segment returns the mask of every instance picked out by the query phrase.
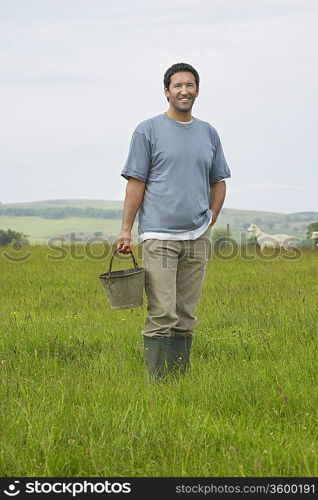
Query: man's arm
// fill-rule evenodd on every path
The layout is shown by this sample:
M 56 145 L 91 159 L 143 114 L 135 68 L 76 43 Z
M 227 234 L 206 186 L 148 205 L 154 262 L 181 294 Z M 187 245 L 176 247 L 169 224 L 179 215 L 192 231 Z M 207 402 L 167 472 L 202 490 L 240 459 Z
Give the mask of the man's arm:
M 137 212 L 140 207 L 143 200 L 144 192 L 146 183 L 138 179 L 130 177 L 127 182 L 125 198 L 124 203 L 124 207 L 121 232 L 117 240 L 117 250 L 119 253 L 128 254 L 131 250 L 131 233 Z
M 217 182 L 210 185 L 210 203 L 209 208 L 211 209 L 212 213 L 212 218 L 211 225 L 214 225 L 217 219 L 224 202 L 226 191 L 226 185 L 225 181 L 220 181 L 222 182 Z

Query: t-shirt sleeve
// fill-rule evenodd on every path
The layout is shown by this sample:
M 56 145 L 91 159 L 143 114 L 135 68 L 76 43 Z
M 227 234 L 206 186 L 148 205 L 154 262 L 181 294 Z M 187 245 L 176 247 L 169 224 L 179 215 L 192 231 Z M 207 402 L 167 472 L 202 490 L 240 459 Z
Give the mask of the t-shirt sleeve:
M 225 157 L 220 139 L 217 133 L 216 137 L 216 141 L 214 154 L 212 166 L 209 177 L 210 184 L 214 183 L 219 182 L 227 178 L 231 177 L 231 173 Z
M 151 145 L 145 134 L 135 130 L 132 137 L 130 144 L 128 156 L 125 164 L 121 173 L 122 176 L 127 179 L 130 177 L 136 178 L 145 182 L 147 181 L 149 171 L 151 163 Z

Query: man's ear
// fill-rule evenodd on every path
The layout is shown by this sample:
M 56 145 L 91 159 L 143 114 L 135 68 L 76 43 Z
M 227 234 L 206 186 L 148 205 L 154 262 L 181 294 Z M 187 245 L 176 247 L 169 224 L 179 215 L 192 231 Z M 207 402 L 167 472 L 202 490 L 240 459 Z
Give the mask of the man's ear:
M 170 97 L 169 96 L 170 93 L 168 88 L 164 87 L 164 94 L 166 97 Z

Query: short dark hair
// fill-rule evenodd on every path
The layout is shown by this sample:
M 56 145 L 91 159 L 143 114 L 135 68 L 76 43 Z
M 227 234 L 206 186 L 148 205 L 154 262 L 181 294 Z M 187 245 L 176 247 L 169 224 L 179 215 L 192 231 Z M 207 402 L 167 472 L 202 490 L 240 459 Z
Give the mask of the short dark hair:
M 199 75 L 197 71 L 190 65 L 186 63 L 175 63 L 177 64 L 173 64 L 170 68 L 168 68 L 164 75 L 164 86 L 165 88 L 169 88 L 171 77 L 174 74 L 178 72 L 185 71 L 191 72 L 194 76 L 196 83 L 198 89 L 199 87 Z

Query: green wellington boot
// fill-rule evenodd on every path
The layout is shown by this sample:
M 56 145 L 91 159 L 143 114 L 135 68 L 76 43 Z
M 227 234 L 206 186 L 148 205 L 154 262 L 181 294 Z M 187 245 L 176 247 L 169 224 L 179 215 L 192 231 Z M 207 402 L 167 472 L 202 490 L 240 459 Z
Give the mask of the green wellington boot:
M 167 372 L 166 360 L 165 351 L 165 338 L 151 337 L 144 336 L 144 351 L 145 363 L 147 374 L 149 379 L 154 380 L 163 380 Z
M 167 363 L 169 367 L 169 372 L 179 373 L 183 374 L 187 372 L 189 367 L 190 353 L 192 341 L 192 336 L 181 336 L 177 335 L 172 337 L 166 338 L 166 351 Z
M 145 363 L 148 376 L 150 379 L 163 380 L 169 374 L 185 373 L 189 366 L 189 359 L 192 340 L 192 336 L 187 336 L 161 337 L 150 337 L 144 336 L 144 343 Z

